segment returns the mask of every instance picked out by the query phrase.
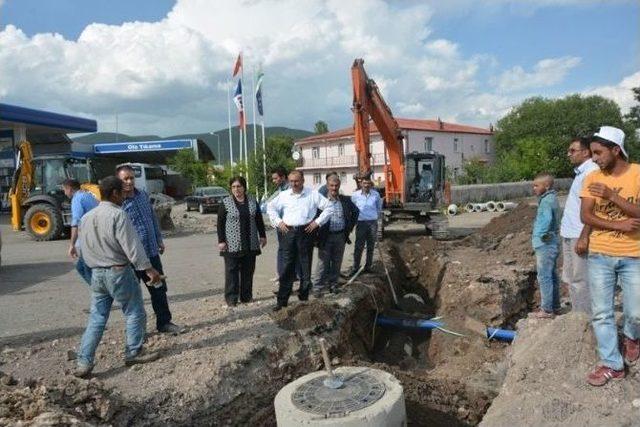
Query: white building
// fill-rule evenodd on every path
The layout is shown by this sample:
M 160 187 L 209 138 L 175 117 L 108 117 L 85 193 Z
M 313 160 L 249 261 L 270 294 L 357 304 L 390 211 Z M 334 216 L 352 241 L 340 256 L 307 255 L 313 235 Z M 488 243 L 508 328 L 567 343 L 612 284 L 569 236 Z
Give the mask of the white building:
M 445 155 L 445 163 L 448 170 L 455 176 L 461 173 L 464 160 L 476 159 L 491 164 L 495 159 L 495 143 L 492 129 L 482 128 L 443 122 L 439 120 L 397 119 L 396 120 L 404 136 L 404 153 L 419 151 L 417 152 L 434 151 Z M 298 169 L 304 173 L 305 185 L 317 189 L 324 183 L 325 174 L 334 170 L 340 174 L 342 182 L 341 189 L 344 194 L 351 194 L 355 189 L 355 182 L 352 178 L 357 171 L 357 158 L 354 143 L 354 128 L 346 128 L 319 135 L 315 135 L 296 141 L 294 145 L 301 153 Z M 383 141 L 374 124 L 370 123 L 373 178 L 377 185 L 382 185 L 384 180 L 383 167 L 385 155 Z

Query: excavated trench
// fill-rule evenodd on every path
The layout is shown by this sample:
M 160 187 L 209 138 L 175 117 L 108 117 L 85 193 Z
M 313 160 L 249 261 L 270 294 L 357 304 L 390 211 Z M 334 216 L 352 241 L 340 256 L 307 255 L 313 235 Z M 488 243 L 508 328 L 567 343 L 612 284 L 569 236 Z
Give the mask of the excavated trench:
M 217 377 L 221 379 L 195 394 L 186 389 L 157 393 L 142 402 L 128 402 L 119 395 L 98 390 L 85 405 L 87 411 L 79 418 L 96 424 L 131 425 L 275 425 L 273 398 L 283 386 L 299 377 L 323 367 L 317 339 L 326 338 L 333 365 L 370 366 L 392 372 L 403 384 L 409 425 L 450 426 L 477 425 L 498 393 L 507 371 L 505 359 L 509 344 L 491 341 L 465 327 L 468 316 L 485 325 L 510 328 L 533 307 L 534 279 L 527 228 L 512 218 L 526 219 L 525 211 L 520 211 L 462 241 L 437 242 L 428 237 L 389 236 L 381 246 L 384 261 L 400 301 L 396 307 L 380 261 L 375 274 L 364 275 L 337 296 L 295 305 L 271 316 L 279 328 L 241 362 L 221 367 Z M 438 331 L 417 331 L 375 326 L 375 319 L 382 314 L 388 316 L 422 318 L 442 317 L 447 329 L 462 333 L 466 337 L 458 337 Z M 63 392 L 59 407 L 78 407 Z

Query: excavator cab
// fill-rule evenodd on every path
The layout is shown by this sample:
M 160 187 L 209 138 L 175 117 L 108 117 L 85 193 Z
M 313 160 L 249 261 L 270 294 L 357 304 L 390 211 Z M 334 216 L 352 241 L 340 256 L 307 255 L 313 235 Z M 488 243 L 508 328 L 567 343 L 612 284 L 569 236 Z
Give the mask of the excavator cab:
M 405 209 L 419 209 L 438 210 L 442 202 L 445 179 L 444 168 L 444 156 L 434 152 L 415 152 L 415 151 L 406 155 L 405 165 L 406 176 L 405 183 L 406 187 L 405 192 L 406 196 Z

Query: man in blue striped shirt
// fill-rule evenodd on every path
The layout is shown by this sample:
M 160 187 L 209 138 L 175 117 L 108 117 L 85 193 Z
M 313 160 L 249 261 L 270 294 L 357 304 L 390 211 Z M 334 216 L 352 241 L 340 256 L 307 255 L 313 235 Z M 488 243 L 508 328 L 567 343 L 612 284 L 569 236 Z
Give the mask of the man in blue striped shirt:
M 123 192 L 124 200 L 122 208 L 128 215 L 136 230 L 151 264 L 160 274 L 164 276 L 160 255 L 164 253 L 165 248 L 159 225 L 155 216 L 149 197 L 146 192 L 135 189 L 135 174 L 133 168 L 128 165 L 122 165 L 116 169 L 116 174 L 123 182 Z M 177 334 L 182 332 L 182 328 L 171 322 L 171 313 L 168 306 L 166 281 L 162 279 L 161 286 L 149 286 L 149 279 L 145 271 L 135 271 L 138 278 L 144 282 L 151 296 L 152 305 L 156 318 L 156 325 L 159 332 Z

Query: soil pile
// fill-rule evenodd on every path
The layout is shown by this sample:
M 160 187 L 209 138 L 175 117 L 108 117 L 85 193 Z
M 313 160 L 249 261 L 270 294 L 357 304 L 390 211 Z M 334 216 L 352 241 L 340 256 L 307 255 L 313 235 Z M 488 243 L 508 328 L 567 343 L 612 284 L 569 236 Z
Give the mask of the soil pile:
M 527 319 L 519 323 L 518 336 L 510 352 L 508 373 L 499 395 L 493 402 L 481 424 L 486 427 L 511 426 L 563 426 L 568 425 L 591 426 L 637 426 L 640 419 L 640 373 L 638 367 L 630 369 L 625 380 L 612 382 L 601 388 L 589 386 L 585 380 L 586 375 L 598 362 L 593 334 L 587 317 L 578 313 L 568 313 L 551 321 Z
M 217 223 L 217 215 L 214 213 L 209 213 L 201 214 L 196 211 L 191 211 L 187 212 L 186 207 L 186 203 L 181 203 L 173 206 L 170 214 L 174 229 L 165 233 L 168 235 L 176 234 L 207 233 L 211 233 L 215 231 Z
M 98 380 L 85 381 L 68 378 L 59 381 L 47 383 L 41 381 L 29 379 L 20 383 L 11 376 L 0 372 L 0 425 L 77 425 L 81 426 L 111 423 L 121 424 L 129 422 L 118 396 L 105 390 Z

